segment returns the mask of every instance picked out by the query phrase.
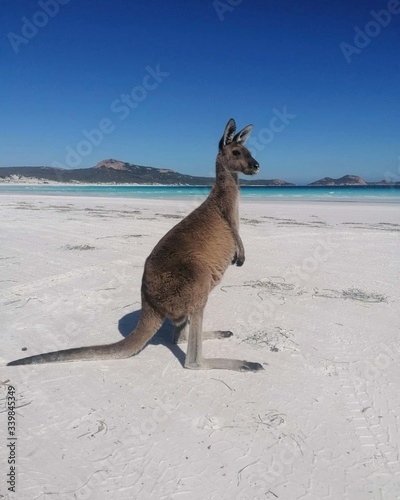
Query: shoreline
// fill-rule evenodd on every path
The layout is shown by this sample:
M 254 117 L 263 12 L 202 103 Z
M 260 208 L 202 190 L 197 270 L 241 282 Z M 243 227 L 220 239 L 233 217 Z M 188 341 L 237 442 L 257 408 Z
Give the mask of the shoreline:
M 76 198 L 117 199 L 132 199 L 143 200 L 147 199 L 156 201 L 167 200 L 176 200 L 181 201 L 193 199 L 204 200 L 212 186 L 196 185 L 190 186 L 186 185 L 102 184 L 68 184 L 64 183 L 46 184 L 18 184 L 0 183 L 0 197 L 9 196 L 22 196 L 32 198 L 39 196 L 61 198 L 61 197 Z M 393 206 L 400 204 L 400 188 L 391 186 L 341 186 L 337 187 L 327 186 L 246 186 L 240 186 L 242 202 L 257 201 L 264 203 L 278 202 L 287 203 L 307 202 L 314 203 L 333 203 L 338 204 L 347 203 L 356 205 L 364 203 L 370 205 L 376 205 L 387 204 Z
M 44 181 L 42 182 L 35 180 L 31 182 L 26 180 L 18 182 L 10 181 L 0 178 L 0 186 L 10 186 L 14 187 L 19 186 L 46 187 L 46 186 L 83 187 L 162 187 L 176 187 L 199 188 L 204 188 L 212 186 L 213 182 L 208 185 L 204 184 L 169 184 L 153 183 L 149 184 L 143 183 L 115 183 L 117 182 L 105 183 L 64 182 L 52 181 Z M 301 184 L 292 184 L 288 185 L 282 184 L 249 184 L 241 185 L 241 187 L 280 188 L 391 188 L 398 189 L 400 188 L 400 184 L 389 184 L 370 183 L 366 184 L 340 184 L 336 185 L 332 184 L 321 185 Z
M 77 193 L 70 194 L 38 193 L 26 193 L 22 192 L 8 193 L 0 193 L 0 200 L 7 197 L 20 198 L 26 196 L 30 198 L 41 198 L 59 200 L 63 199 L 70 200 L 89 199 L 93 200 L 114 201 L 120 200 L 125 202 L 129 200 L 142 202 L 147 200 L 153 203 L 173 201 L 171 202 L 187 202 L 194 199 L 198 199 L 199 203 L 207 197 L 207 194 L 202 194 L 182 196 L 157 197 L 145 196 L 121 196 L 88 195 L 88 193 L 77 194 Z M 240 204 L 246 204 L 259 203 L 263 205 L 270 204 L 303 204 L 327 204 L 331 203 L 336 204 L 365 205 L 369 206 L 378 205 L 396 205 L 400 204 L 400 200 L 390 200 L 378 199 L 374 200 L 358 199 L 346 199 L 332 198 L 328 199 L 314 198 L 304 198 L 302 199 L 290 197 L 279 197 L 262 198 L 241 196 L 240 200 Z

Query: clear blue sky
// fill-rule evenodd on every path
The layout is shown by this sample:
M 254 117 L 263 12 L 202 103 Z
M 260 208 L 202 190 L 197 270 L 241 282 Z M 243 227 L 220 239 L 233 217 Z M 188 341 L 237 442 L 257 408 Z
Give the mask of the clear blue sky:
M 379 12 L 398 1 L 350 1 L 228 0 L 154 1 L 102 0 L 90 2 L 61 0 L 56 14 L 46 20 L 43 7 L 48 1 L 4 0 L 0 22 L 0 112 L 0 166 L 29 165 L 55 165 L 89 167 L 106 158 L 114 158 L 138 164 L 169 168 L 193 175 L 212 175 L 218 141 L 229 118 L 234 117 L 240 127 L 253 123 L 255 127 L 250 145 L 261 165 L 260 178 L 279 178 L 300 183 L 327 176 L 338 177 L 348 173 L 360 175 L 369 180 L 383 179 L 385 170 L 397 171 L 400 160 L 400 13 L 380 18 L 385 27 L 376 24 L 370 10 Z M 356 40 L 363 48 L 355 46 L 355 26 L 364 32 L 367 26 L 371 37 Z M 93 133 L 89 143 L 84 133 L 98 129 L 101 123 L 103 138 Z M 340 45 L 349 43 L 347 60 Z M 73 158 L 67 152 L 79 148 L 80 154 Z M 129 106 L 121 101 L 130 95 Z M 283 121 L 275 116 L 286 115 Z

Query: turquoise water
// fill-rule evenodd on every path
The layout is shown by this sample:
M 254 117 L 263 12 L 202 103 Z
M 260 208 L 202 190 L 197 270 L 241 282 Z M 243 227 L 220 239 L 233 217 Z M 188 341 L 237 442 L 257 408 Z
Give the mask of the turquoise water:
M 174 186 L 109 186 L 99 185 L 93 186 L 71 185 L 17 185 L 11 186 L 4 184 L 0 186 L 0 194 L 48 195 L 57 196 L 80 196 L 145 198 L 168 199 L 198 196 L 205 196 L 209 193 L 210 187 Z M 400 186 L 396 187 L 377 186 L 357 187 L 348 186 L 342 187 L 241 187 L 242 198 L 257 200 L 330 201 L 375 202 L 400 203 Z

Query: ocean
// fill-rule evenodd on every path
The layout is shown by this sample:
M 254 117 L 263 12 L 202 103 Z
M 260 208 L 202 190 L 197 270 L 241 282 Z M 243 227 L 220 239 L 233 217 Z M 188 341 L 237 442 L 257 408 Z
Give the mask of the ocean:
M 83 196 L 124 198 L 172 199 L 190 197 L 206 197 L 211 187 L 198 186 L 138 186 L 114 185 L 110 186 L 100 185 L 32 185 L 28 184 L 14 185 L 0 184 L 0 195 L 5 194 L 41 195 L 62 196 Z M 400 186 L 379 186 L 311 187 L 276 187 L 254 186 L 241 186 L 241 194 L 244 199 L 271 201 L 332 201 L 394 203 L 400 203 Z

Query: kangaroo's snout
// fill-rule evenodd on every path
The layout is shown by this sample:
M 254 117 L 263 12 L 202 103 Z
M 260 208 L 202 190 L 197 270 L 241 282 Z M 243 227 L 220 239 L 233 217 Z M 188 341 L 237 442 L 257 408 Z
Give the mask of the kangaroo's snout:
M 247 175 L 255 175 L 259 172 L 260 166 L 258 162 L 254 160 L 251 162 L 249 162 L 247 167 L 244 171 L 243 173 L 244 173 Z

